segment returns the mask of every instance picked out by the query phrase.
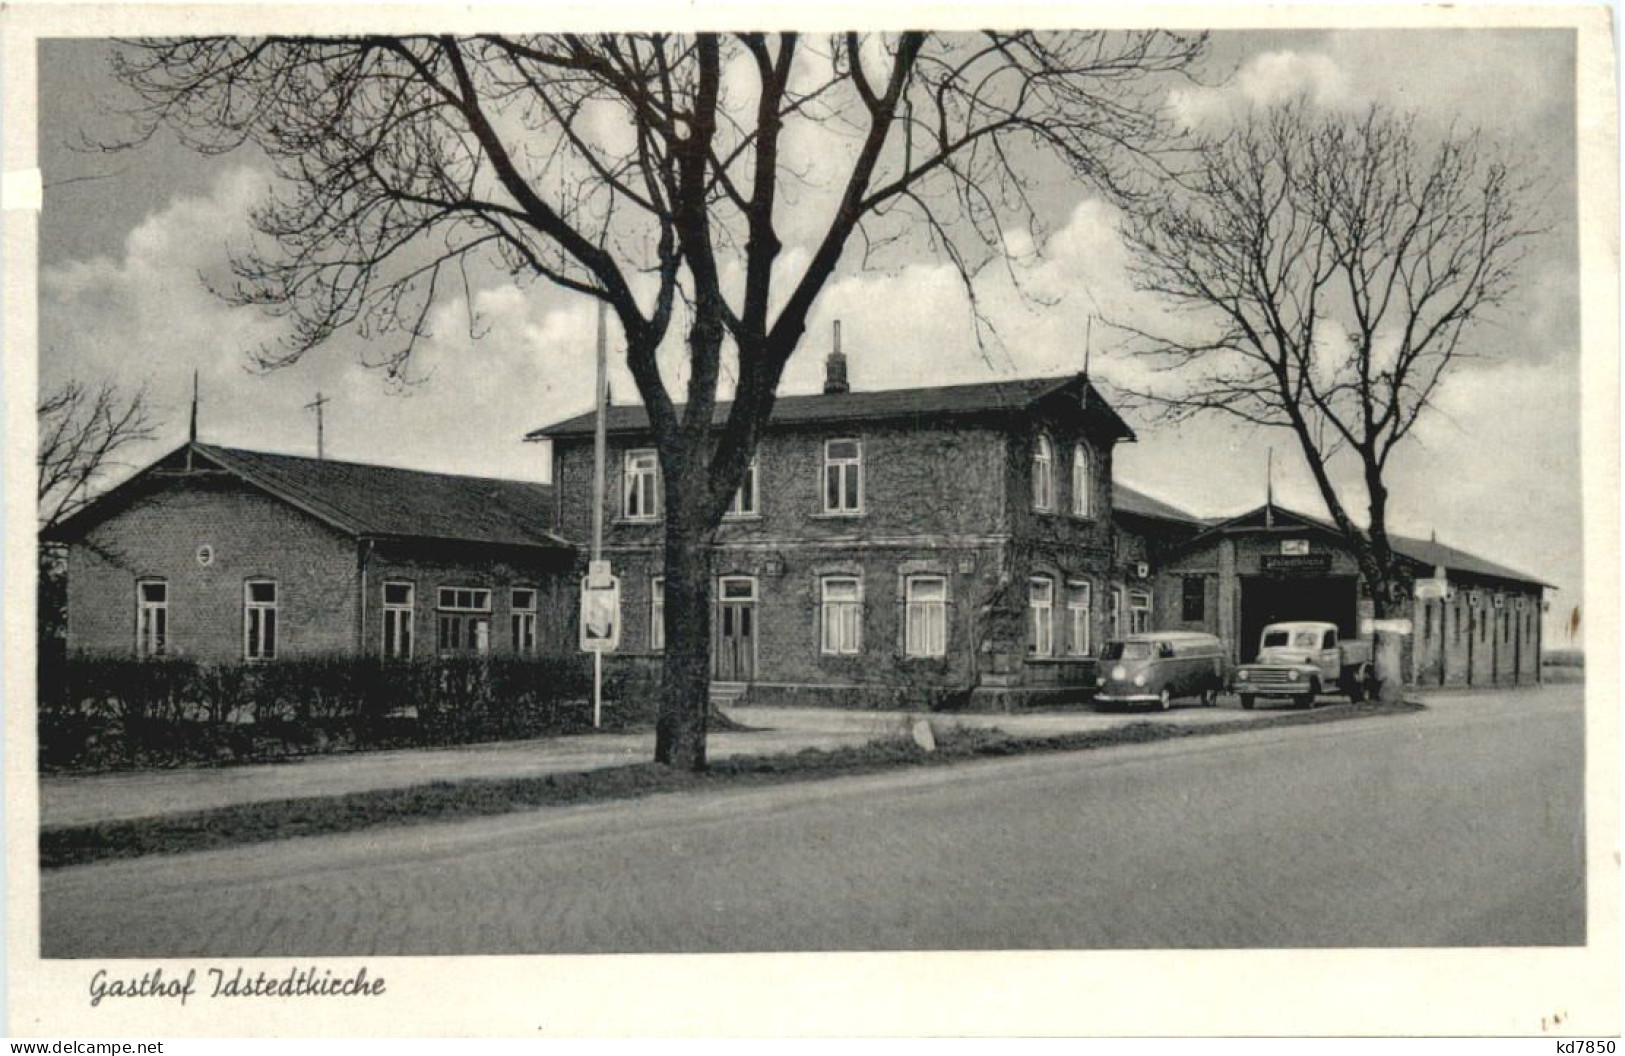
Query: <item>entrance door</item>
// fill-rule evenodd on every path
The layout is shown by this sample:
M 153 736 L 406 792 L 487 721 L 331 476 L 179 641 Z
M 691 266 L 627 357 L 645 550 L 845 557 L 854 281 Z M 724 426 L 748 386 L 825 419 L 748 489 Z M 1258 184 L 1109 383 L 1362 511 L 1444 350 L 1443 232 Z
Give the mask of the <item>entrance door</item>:
M 719 609 L 716 634 L 713 677 L 720 682 L 748 682 L 755 676 L 756 586 L 754 577 L 723 577 L 719 583 Z

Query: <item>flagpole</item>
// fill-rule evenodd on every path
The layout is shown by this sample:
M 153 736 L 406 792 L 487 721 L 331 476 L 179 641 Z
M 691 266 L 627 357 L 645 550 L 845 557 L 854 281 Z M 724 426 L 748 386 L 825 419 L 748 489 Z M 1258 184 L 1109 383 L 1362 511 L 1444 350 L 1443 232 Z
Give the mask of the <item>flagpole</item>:
M 602 558 L 606 472 L 607 321 L 606 314 L 607 306 L 600 300 L 597 315 L 595 408 L 593 528 L 591 550 L 591 559 L 594 568 Z M 601 727 L 602 689 L 602 652 L 595 650 L 593 684 L 593 725 L 596 730 Z

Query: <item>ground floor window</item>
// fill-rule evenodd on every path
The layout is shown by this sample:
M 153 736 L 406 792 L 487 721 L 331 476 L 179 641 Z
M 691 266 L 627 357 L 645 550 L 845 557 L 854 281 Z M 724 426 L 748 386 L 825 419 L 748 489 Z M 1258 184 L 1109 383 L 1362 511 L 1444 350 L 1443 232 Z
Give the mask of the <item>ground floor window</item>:
M 1068 650 L 1072 656 L 1086 656 L 1090 654 L 1091 640 L 1091 585 L 1084 581 L 1072 581 L 1067 586 Z
M 826 654 L 849 655 L 858 653 L 861 649 L 861 622 L 862 607 L 861 582 L 855 577 L 824 577 L 821 586 L 821 651 Z
M 1107 613 L 1107 625 L 1108 639 L 1113 640 L 1121 639 L 1122 634 L 1122 605 L 1123 597 L 1121 588 L 1113 587 L 1109 594 L 1109 605 Z
M 268 661 L 276 658 L 278 643 L 278 596 L 277 585 L 274 581 L 262 580 L 245 582 L 244 657 L 250 661 Z
M 490 650 L 490 627 L 491 593 L 487 588 L 441 587 L 438 591 L 438 650 L 441 655 L 488 655 Z
M 947 628 L 947 582 L 943 576 L 915 576 L 907 579 L 905 586 L 906 605 L 905 614 L 905 655 L 912 657 L 942 657 L 946 655 Z
M 1051 656 L 1054 650 L 1053 631 L 1054 582 L 1046 576 L 1032 577 L 1029 582 L 1029 649 L 1035 656 Z
M 144 658 L 164 656 L 167 649 L 167 582 L 163 580 L 144 580 L 137 584 L 138 615 L 137 620 L 137 655 Z
M 537 592 L 533 588 L 516 588 L 511 591 L 511 646 L 514 654 L 520 656 L 533 656 L 536 650 Z
M 389 659 L 409 659 L 413 656 L 414 584 L 403 582 L 386 582 L 383 586 L 383 656 Z
M 1205 578 L 1198 576 L 1188 576 L 1183 578 L 1181 602 L 1181 618 L 1183 622 L 1202 622 L 1205 618 Z

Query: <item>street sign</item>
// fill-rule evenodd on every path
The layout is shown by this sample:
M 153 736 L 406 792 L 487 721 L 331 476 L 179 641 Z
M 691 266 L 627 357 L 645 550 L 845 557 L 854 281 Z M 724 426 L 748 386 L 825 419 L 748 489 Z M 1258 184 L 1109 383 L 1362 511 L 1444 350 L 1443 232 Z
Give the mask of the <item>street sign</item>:
M 587 577 L 589 584 L 600 589 L 605 587 L 614 579 L 609 560 L 590 560 Z
M 583 651 L 596 653 L 613 652 L 618 648 L 620 637 L 620 584 L 615 577 L 608 575 L 606 584 L 594 584 L 590 576 L 582 580 L 580 615 L 580 647 Z

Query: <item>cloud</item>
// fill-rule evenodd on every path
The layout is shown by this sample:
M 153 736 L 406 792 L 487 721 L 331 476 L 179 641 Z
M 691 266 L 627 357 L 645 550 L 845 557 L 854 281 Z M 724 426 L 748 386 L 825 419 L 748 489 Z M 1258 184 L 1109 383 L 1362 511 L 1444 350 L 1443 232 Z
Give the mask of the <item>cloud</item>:
M 1353 79 L 1343 65 L 1326 53 L 1277 50 L 1258 55 L 1242 66 L 1228 83 L 1217 87 L 1178 88 L 1169 93 L 1169 103 L 1177 120 L 1188 129 L 1236 118 L 1252 107 L 1269 107 L 1301 98 L 1323 109 L 1347 109 L 1362 101 L 1365 96 L 1355 91 Z

